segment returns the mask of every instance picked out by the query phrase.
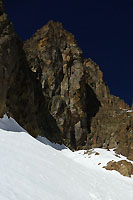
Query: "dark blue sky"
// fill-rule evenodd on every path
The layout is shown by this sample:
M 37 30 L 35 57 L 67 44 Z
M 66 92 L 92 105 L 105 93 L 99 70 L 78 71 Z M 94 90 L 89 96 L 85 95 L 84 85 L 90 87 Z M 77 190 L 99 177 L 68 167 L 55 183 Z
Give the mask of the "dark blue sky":
M 14 25 L 16 31 L 21 38 L 21 39 L 25 40 L 31 37 L 33 33 L 44 25 L 50 20 L 59 21 L 63 23 L 64 28 L 73 33 L 79 45 L 83 51 L 85 58 L 89 57 L 93 59 L 100 67 L 104 74 L 104 78 L 109 86 L 111 93 L 125 100 L 129 104 L 131 105 L 133 98 L 133 0 L 70 0 L 65 1 L 57 0 L 4 0 L 6 11 Z

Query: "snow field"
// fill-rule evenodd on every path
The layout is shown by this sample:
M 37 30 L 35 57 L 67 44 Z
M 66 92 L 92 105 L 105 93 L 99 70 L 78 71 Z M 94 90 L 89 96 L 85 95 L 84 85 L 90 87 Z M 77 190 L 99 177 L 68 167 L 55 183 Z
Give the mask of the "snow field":
M 71 151 L 63 145 L 53 144 L 45 138 L 38 137 L 38 140 L 34 139 L 11 118 L 9 120 L 5 115 L 4 118 L 0 120 L 0 200 L 70 200 L 74 199 L 79 200 L 133 200 L 133 178 L 124 177 L 115 171 L 107 171 L 101 167 L 111 160 L 127 159 L 121 156 L 121 158 L 116 157 L 113 150 L 109 151 L 101 149 L 94 149 L 92 155 L 84 154 L 84 151 L 71 152 Z M 95 155 L 95 151 L 99 153 L 99 155 Z

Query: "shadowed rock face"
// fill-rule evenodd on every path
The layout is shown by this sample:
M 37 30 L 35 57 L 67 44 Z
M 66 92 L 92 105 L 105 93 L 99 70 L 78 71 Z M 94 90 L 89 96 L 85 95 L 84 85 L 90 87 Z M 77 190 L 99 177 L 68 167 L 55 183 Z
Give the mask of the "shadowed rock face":
M 39 82 L 35 77 L 33 73 L 28 66 L 24 51 L 23 50 L 23 44 L 14 31 L 12 23 L 8 20 L 8 16 L 4 12 L 2 1 L 0 1 L 0 116 L 2 117 L 4 113 L 7 113 L 15 119 L 30 133 L 34 136 L 41 135 L 46 135 L 50 139 L 54 141 L 61 141 L 60 132 L 56 124 L 54 118 L 50 114 L 46 106 L 44 96 L 42 95 L 41 86 Z
M 7 14 L 4 11 L 4 7 L 2 1 L 0 1 L 0 116 L 1 118 L 6 111 L 6 103 L 7 91 L 11 81 L 11 75 L 14 68 L 17 70 L 17 54 L 18 54 L 16 50 L 13 49 L 17 48 L 18 50 L 17 42 L 18 38 L 16 36 L 15 32 L 13 31 L 13 27 L 11 23 L 9 22 Z M 16 68 L 15 66 L 16 64 Z

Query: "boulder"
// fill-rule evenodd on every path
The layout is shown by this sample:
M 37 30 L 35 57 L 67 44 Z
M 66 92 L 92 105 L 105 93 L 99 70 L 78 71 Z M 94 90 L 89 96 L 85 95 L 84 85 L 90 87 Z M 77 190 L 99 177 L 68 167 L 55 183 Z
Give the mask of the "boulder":
M 111 161 L 107 163 L 107 166 L 104 166 L 105 169 L 110 170 L 116 170 L 117 171 L 124 176 L 131 177 L 132 174 L 133 176 L 133 164 L 132 163 L 125 160 L 120 160 L 122 161 L 114 162 L 116 161 Z

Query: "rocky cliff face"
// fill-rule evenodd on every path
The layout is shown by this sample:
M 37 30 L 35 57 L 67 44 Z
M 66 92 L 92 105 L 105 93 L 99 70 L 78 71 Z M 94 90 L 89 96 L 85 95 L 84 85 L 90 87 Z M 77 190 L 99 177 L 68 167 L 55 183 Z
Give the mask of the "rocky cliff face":
M 40 82 L 42 86 L 42 92 L 45 97 L 47 97 L 47 106 L 51 114 L 55 119 L 58 126 L 63 136 L 64 141 L 66 145 L 72 148 L 79 148 L 86 145 L 87 137 L 90 127 L 90 121 L 93 116 L 99 111 L 100 103 L 95 93 L 88 83 L 87 69 L 85 69 L 84 62 L 81 49 L 78 47 L 73 35 L 65 30 L 60 23 L 55 23 L 52 21 L 35 33 L 35 34 L 32 38 L 25 43 L 24 47 L 27 57 L 29 65 L 31 69 L 36 75 L 36 77 Z
M 31 70 L 35 73 L 36 78 L 41 83 L 43 96 L 47 99 L 47 106 L 51 114 L 55 119 L 58 126 L 63 136 L 64 143 L 71 148 L 77 149 L 97 147 L 116 148 L 119 153 L 123 153 L 131 159 L 133 159 L 133 150 L 132 113 L 126 112 L 129 108 L 123 101 L 116 97 L 111 95 L 109 90 L 103 79 L 103 75 L 99 68 L 99 66 L 90 59 L 83 59 L 82 52 L 78 46 L 72 34 L 64 30 L 61 23 L 51 21 L 35 33 L 32 38 L 27 41 L 24 45 L 24 49 L 26 53 L 28 62 Z
M 44 97 L 42 94 L 40 83 L 38 81 L 35 77 L 33 72 L 29 69 L 25 54 L 23 50 L 23 43 L 18 37 L 14 31 L 12 23 L 8 20 L 8 16 L 4 11 L 3 5 L 1 0 L 0 2 L 0 116 L 2 117 L 4 113 L 7 113 L 15 119 L 30 133 L 34 136 L 41 135 L 46 135 L 50 139 L 54 141 L 60 141 L 60 132 L 57 127 L 55 121 L 49 112 L 46 106 Z
M 6 112 L 13 117 L 30 133 L 35 137 L 38 135 L 42 135 L 55 142 L 62 142 L 72 149 L 88 149 L 94 147 L 115 148 L 118 153 L 121 153 L 131 159 L 133 159 L 133 112 L 129 111 L 129 106 L 118 98 L 112 95 L 103 79 L 103 75 L 98 65 L 90 59 L 84 59 L 81 50 L 78 46 L 74 36 L 70 33 L 63 29 L 62 24 L 51 21 L 35 33 L 32 38 L 25 42 L 24 47 L 22 42 L 15 33 L 12 25 L 4 11 L 3 5 L 0 0 L 0 117 Z

